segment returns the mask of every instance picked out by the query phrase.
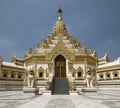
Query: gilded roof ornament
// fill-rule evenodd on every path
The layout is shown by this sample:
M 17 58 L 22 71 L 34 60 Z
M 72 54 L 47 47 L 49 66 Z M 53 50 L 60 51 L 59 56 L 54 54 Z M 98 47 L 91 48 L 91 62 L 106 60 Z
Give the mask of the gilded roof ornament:
M 58 13 L 58 20 L 62 20 L 62 10 L 63 9 L 59 8 Z
M 39 48 L 39 43 L 37 41 L 36 46 L 36 48 Z
M 32 48 L 29 49 L 29 54 L 32 54 Z
M 15 62 L 16 61 L 16 57 L 15 52 L 12 56 L 12 62 Z
M 62 18 L 62 10 L 61 7 L 58 11 L 58 19 L 55 24 L 53 29 L 53 33 L 56 37 L 57 36 L 60 34 L 64 35 L 63 36 L 67 34 L 67 29 Z

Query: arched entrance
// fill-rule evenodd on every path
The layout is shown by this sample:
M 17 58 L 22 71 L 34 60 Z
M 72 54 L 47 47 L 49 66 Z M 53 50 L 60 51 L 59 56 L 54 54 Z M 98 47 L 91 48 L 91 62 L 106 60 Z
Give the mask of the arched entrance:
M 60 54 L 61 55 L 58 55 L 55 59 L 55 78 L 66 78 L 66 61 L 65 57 Z

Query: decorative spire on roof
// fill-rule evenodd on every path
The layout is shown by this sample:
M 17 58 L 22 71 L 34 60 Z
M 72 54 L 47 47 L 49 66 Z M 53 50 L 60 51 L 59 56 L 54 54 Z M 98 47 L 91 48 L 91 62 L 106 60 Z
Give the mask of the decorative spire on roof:
M 11 62 L 16 63 L 16 57 L 15 52 L 12 56 L 12 58 Z
M 59 8 L 58 13 L 58 20 L 62 20 L 62 10 L 63 9 Z
M 53 34 L 57 36 L 60 34 L 64 35 L 63 36 L 67 34 L 67 29 L 62 18 L 62 10 L 63 9 L 59 8 L 58 13 L 58 19 L 55 24 L 53 30 Z

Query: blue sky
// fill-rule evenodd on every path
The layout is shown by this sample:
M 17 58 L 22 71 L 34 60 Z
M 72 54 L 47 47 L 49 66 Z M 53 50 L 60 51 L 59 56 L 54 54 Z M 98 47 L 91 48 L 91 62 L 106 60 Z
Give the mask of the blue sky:
M 32 46 L 33 50 L 37 41 L 40 43 L 42 39 L 43 39 L 49 35 L 52 31 L 54 25 L 57 19 L 57 12 L 60 5 L 63 11 L 63 18 L 66 25 L 68 29 L 69 33 L 76 37 L 80 42 L 85 42 L 87 47 L 87 48 L 91 48 L 96 51 L 99 58 L 105 56 L 103 55 L 107 52 L 112 60 L 117 59 L 120 55 L 120 4 L 120 0 L 0 0 L 0 56 L 2 56 L 6 61 L 10 61 L 11 59 L 12 54 L 15 53 L 17 57 L 22 58 L 23 58 L 24 54 L 24 52 L 29 50 Z

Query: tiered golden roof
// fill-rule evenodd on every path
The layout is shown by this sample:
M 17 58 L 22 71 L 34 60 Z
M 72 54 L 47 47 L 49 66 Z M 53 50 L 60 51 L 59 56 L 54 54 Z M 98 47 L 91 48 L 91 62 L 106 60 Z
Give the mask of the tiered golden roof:
M 55 24 L 53 30 L 53 34 L 56 36 L 60 34 L 64 35 L 63 36 L 67 34 L 67 29 L 62 18 L 62 10 L 60 8 L 58 11 L 58 19 Z

